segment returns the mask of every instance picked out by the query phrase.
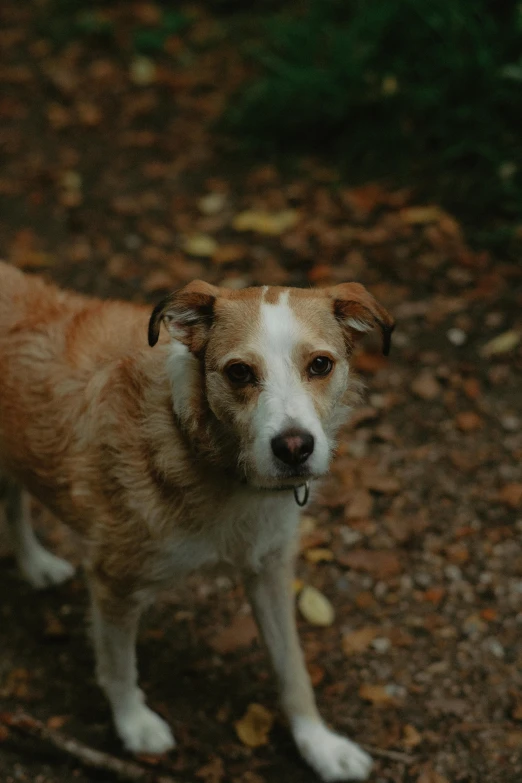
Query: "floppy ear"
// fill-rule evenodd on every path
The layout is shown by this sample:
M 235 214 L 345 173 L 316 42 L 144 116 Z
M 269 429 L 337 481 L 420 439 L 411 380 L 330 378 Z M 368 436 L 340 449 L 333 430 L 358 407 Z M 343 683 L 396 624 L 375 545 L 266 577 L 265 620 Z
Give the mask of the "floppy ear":
M 154 308 L 149 322 L 148 335 L 148 340 L 151 347 L 155 345 L 159 338 L 160 328 L 162 321 L 171 336 L 186 345 L 192 353 L 197 353 L 203 348 L 212 324 L 214 313 L 214 304 L 219 293 L 219 289 L 203 281 L 196 280 L 165 298 Z
M 388 355 L 391 343 L 391 335 L 395 325 L 393 318 L 389 314 L 361 284 L 355 283 L 344 283 L 329 289 L 329 294 L 334 299 L 333 307 L 335 316 L 347 334 L 349 344 L 353 344 L 353 341 L 376 326 L 380 329 L 382 337 L 382 350 L 384 355 Z

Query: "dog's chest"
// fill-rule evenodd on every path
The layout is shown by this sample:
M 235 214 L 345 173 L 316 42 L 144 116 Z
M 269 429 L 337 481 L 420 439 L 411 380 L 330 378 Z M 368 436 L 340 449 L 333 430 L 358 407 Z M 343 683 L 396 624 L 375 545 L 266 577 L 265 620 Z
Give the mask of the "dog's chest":
M 241 568 L 257 570 L 266 554 L 285 548 L 295 536 L 299 521 L 299 515 L 294 502 L 285 497 L 271 496 L 265 499 L 261 493 L 255 493 L 252 498 L 236 498 L 216 509 L 210 517 L 177 528 L 169 539 L 162 555 L 162 568 L 167 571 L 166 578 L 173 578 L 187 572 L 223 564 Z

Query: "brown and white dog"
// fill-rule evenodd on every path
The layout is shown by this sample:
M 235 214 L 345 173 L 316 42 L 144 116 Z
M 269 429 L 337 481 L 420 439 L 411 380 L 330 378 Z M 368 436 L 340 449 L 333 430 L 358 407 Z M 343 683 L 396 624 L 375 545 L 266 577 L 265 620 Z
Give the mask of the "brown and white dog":
M 327 473 L 337 431 L 357 396 L 349 361 L 356 337 L 378 325 L 387 351 L 394 321 L 360 284 L 350 283 L 318 290 L 266 287 L 230 291 L 197 281 L 172 294 L 150 313 L 143 307 L 121 302 L 101 301 L 62 291 L 0 262 L 0 487 L 21 573 L 36 587 L 58 583 L 71 576 L 72 566 L 46 551 L 33 535 L 28 513 L 27 491 L 83 536 L 91 596 L 98 681 L 110 701 L 116 728 L 127 750 L 144 753 L 164 753 L 175 745 L 168 725 L 147 707 L 137 683 L 135 644 L 139 615 L 158 590 L 177 583 L 195 569 L 220 564 L 229 565 L 242 577 L 280 685 L 282 705 L 300 753 L 324 781 L 366 780 L 372 761 L 357 745 L 331 731 L 320 718 L 296 633 L 291 582 L 299 513 L 309 481 Z

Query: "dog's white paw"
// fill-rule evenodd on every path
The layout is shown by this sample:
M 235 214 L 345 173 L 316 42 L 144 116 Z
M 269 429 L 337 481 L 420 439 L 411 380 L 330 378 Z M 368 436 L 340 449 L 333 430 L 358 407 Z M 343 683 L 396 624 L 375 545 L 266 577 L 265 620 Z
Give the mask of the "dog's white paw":
M 35 588 L 40 589 L 54 585 L 58 585 L 72 577 L 75 571 L 74 567 L 68 562 L 46 550 L 45 548 L 38 544 L 32 548 L 29 553 L 22 555 L 19 560 L 20 571 L 27 581 Z
M 175 740 L 167 723 L 145 705 L 140 705 L 124 715 L 115 718 L 117 731 L 127 750 L 136 753 L 159 755 L 165 753 L 175 747 Z
M 319 721 L 308 718 L 298 718 L 293 723 L 293 733 L 295 741 L 303 757 L 325 783 L 331 783 L 335 781 L 366 781 L 369 775 L 372 765 L 372 758 L 355 743 L 329 730 L 324 724 Z

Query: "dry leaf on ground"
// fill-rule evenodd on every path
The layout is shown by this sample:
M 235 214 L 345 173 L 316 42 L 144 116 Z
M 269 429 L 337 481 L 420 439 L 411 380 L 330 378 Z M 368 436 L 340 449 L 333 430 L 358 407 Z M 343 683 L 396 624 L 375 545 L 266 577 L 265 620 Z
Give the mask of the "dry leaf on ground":
M 274 721 L 274 715 L 260 704 L 253 703 L 248 706 L 247 711 L 241 719 L 234 723 L 237 735 L 243 744 L 254 749 L 268 743 L 268 737 Z
M 379 632 L 378 628 L 374 626 L 365 626 L 365 627 L 343 635 L 342 642 L 342 647 L 345 654 L 350 655 L 360 653 L 366 651 L 377 636 Z
M 318 590 L 311 586 L 305 586 L 300 593 L 298 597 L 298 607 L 302 615 L 311 625 L 320 626 L 328 626 L 333 623 L 335 615 L 333 607 L 327 598 Z
M 220 654 L 226 654 L 234 651 L 240 648 L 248 647 L 257 636 L 257 628 L 254 620 L 251 615 L 240 615 L 228 626 L 212 636 L 208 642 L 211 648 L 216 652 Z

